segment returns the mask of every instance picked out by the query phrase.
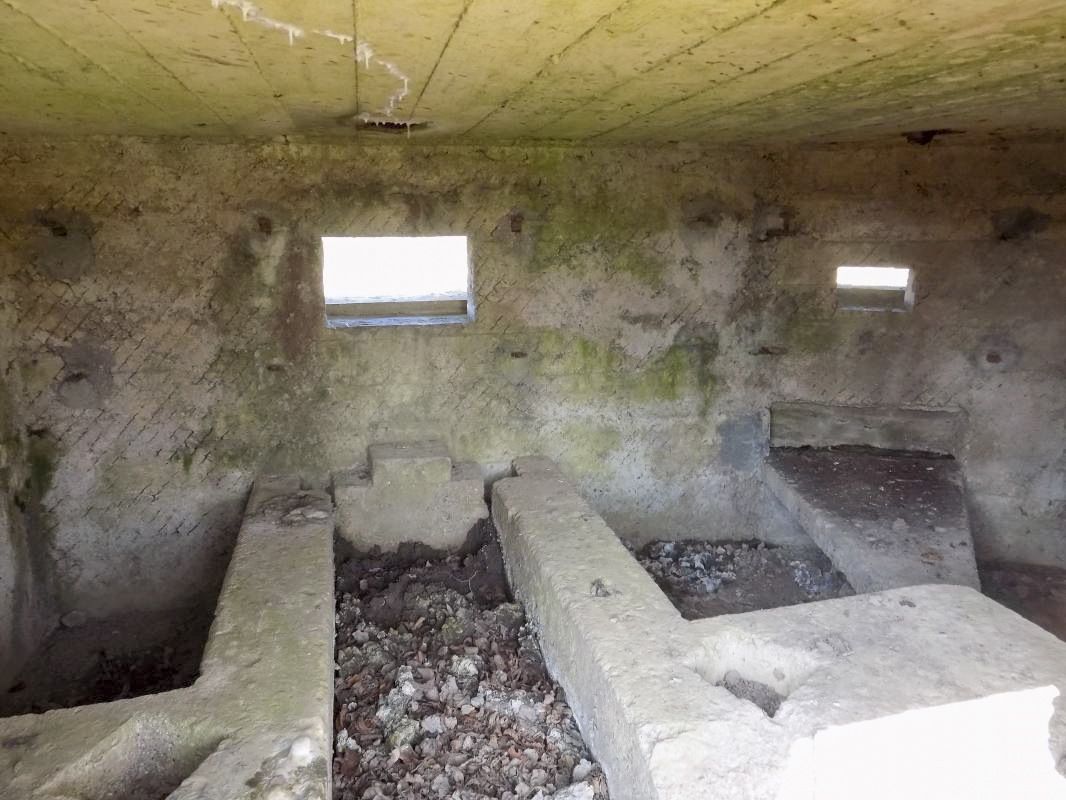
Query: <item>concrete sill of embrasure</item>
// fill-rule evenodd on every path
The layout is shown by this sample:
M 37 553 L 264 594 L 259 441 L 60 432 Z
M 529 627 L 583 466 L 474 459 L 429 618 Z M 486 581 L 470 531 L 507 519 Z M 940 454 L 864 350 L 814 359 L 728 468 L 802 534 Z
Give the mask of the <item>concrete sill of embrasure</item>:
M 495 483 L 492 508 L 513 589 L 537 628 L 549 668 L 562 685 L 592 751 L 605 768 L 613 800 L 757 799 L 936 798 L 1066 798 L 1066 708 L 1060 695 L 1066 684 L 1066 644 L 972 589 L 953 585 L 923 585 L 691 622 L 684 621 L 651 578 L 549 460 L 526 457 L 515 462 L 516 476 Z
M 319 800 L 329 799 L 332 744 L 333 602 L 333 507 L 327 493 L 301 490 L 298 478 L 264 478 L 256 480 L 226 577 L 196 683 L 190 688 L 119 701 L 0 720 L 0 797 L 33 800 L 158 800 L 233 800 L 240 798 Z

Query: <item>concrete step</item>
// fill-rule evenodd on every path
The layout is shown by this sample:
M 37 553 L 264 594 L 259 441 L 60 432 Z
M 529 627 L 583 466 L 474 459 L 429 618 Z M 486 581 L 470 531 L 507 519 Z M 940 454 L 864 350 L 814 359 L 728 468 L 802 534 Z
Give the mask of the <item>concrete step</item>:
M 931 583 L 957 584 L 980 589 L 960 469 L 955 459 L 859 450 L 774 448 L 764 465 L 764 477 L 770 489 L 855 588 L 860 593 Z

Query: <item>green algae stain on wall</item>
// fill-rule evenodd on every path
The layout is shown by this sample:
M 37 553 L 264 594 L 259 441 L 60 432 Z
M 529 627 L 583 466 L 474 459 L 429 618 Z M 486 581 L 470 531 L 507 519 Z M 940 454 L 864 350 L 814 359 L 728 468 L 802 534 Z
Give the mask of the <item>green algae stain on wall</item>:
M 588 269 L 590 264 L 600 263 L 607 270 L 628 275 L 641 283 L 658 288 L 664 283 L 665 261 L 645 247 L 645 240 L 659 232 L 645 220 L 614 214 L 615 210 L 597 206 L 565 207 L 552 210 L 535 232 L 533 254 L 528 266 L 531 272 L 540 273 L 558 270 Z
M 547 157 L 536 159 L 519 203 L 531 212 L 532 222 L 529 233 L 533 240 L 532 254 L 527 263 L 528 270 L 535 274 L 561 270 L 586 271 L 602 270 L 628 275 L 643 284 L 656 288 L 663 286 L 666 260 L 648 247 L 647 241 L 670 229 L 669 203 L 660 198 L 648 198 L 649 187 L 622 187 L 603 183 L 590 188 L 587 184 L 574 184 L 573 161 Z
M 281 346 L 265 346 L 257 349 L 234 348 L 225 350 L 218 358 L 219 370 L 228 376 L 235 389 L 228 399 L 216 405 L 207 423 L 207 429 L 197 444 L 198 449 L 210 454 L 212 466 L 223 469 L 247 472 L 326 469 L 326 456 L 323 446 L 323 432 L 328 432 L 326 409 L 330 395 L 329 387 L 321 380 L 321 362 L 312 356 L 300 363 L 287 362 L 279 356 Z M 180 451 L 171 457 L 185 464 L 188 451 Z
M 694 381 L 700 397 L 700 416 L 705 417 L 710 409 L 717 385 L 717 380 L 712 368 L 719 352 L 719 343 L 717 333 L 712 329 L 705 331 L 682 332 L 668 350 L 667 354 L 673 352 L 679 354 L 674 358 L 679 358 Z
M 629 356 L 617 347 L 556 329 L 538 332 L 538 341 L 532 356 L 531 379 L 543 383 L 562 386 L 567 400 L 585 403 L 647 406 L 693 403 L 692 413 L 706 415 L 717 384 L 711 368 L 717 352 L 717 340 L 693 337 L 677 341 L 658 353 L 641 360 Z
M 609 462 L 610 456 L 622 447 L 622 434 L 613 427 L 574 422 L 566 426 L 562 433 L 563 448 L 561 458 L 568 466 L 579 474 L 604 474 L 610 471 Z
M 802 354 L 818 354 L 832 349 L 838 344 L 840 337 L 840 320 L 833 316 L 832 312 L 828 312 L 818 309 L 812 298 L 801 298 L 796 311 L 790 315 L 784 325 L 783 332 L 785 342 L 791 352 Z

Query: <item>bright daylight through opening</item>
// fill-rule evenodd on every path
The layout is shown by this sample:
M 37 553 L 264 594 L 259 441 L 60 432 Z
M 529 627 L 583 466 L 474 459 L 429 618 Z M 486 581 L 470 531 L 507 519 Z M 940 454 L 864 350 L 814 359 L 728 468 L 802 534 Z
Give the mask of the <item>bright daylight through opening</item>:
M 911 270 L 908 268 L 892 267 L 848 266 L 837 267 L 836 282 L 837 287 L 852 288 L 905 289 L 909 285 Z
M 377 303 L 395 301 L 428 301 L 468 298 L 469 274 L 467 252 L 467 236 L 429 236 L 424 237 L 323 237 L 323 287 L 326 304 Z

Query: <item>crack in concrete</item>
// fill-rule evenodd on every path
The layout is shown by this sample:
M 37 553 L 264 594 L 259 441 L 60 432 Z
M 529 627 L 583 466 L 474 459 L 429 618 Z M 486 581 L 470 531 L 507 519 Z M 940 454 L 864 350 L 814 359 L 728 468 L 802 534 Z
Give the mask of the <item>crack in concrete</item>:
M 355 43 L 355 59 L 362 62 L 365 69 L 369 70 L 372 64 L 378 65 L 399 81 L 400 85 L 388 98 L 380 113 L 388 117 L 392 116 L 396 108 L 409 94 L 409 77 L 393 62 L 377 56 L 369 42 L 358 40 L 353 36 L 327 29 L 311 29 L 310 33 L 326 38 L 332 39 L 344 45 Z M 248 0 L 211 0 L 212 7 L 216 9 L 234 8 L 241 13 L 243 21 L 254 23 L 272 30 L 280 31 L 288 36 L 290 46 L 294 44 L 295 39 L 305 37 L 308 31 L 301 27 L 266 15 L 258 6 Z

